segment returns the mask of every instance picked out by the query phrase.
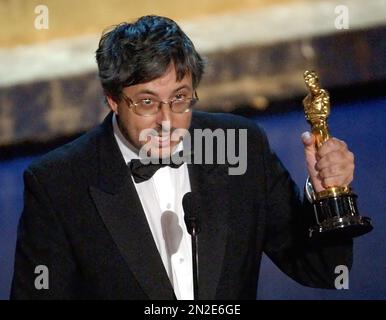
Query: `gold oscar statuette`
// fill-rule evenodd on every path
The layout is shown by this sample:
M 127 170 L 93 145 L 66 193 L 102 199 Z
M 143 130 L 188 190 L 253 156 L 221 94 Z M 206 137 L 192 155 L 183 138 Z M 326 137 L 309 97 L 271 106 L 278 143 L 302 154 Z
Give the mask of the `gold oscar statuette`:
M 371 231 L 373 229 L 370 218 L 364 217 L 359 215 L 356 202 L 357 196 L 349 186 L 331 186 L 320 192 L 314 192 L 312 186 L 311 182 L 307 179 L 305 191 L 307 198 L 312 202 L 315 215 L 315 221 L 310 227 L 309 232 L 310 238 L 318 238 L 327 236 L 348 237 L 356 237 Z M 304 81 L 309 92 L 303 101 L 305 117 L 311 127 L 311 131 L 315 138 L 316 149 L 321 147 L 323 143 L 331 137 L 327 123 L 327 119 L 330 114 L 330 102 L 329 93 L 320 87 L 319 79 L 317 75 L 314 71 L 304 71 Z

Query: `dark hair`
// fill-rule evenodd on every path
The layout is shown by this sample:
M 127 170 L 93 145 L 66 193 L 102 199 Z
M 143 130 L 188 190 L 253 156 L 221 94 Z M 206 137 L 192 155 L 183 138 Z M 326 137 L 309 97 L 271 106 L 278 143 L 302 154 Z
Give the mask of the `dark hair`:
M 193 43 L 174 21 L 168 18 L 157 16 L 143 16 L 133 23 L 122 23 L 116 26 L 111 30 L 104 33 L 101 38 L 96 53 L 99 75 L 105 94 L 116 100 L 120 100 L 123 87 L 147 82 L 156 79 L 164 74 L 171 62 L 175 65 L 178 81 L 182 79 L 187 73 L 191 74 L 194 89 L 199 85 L 204 68 L 204 61 L 195 49 Z

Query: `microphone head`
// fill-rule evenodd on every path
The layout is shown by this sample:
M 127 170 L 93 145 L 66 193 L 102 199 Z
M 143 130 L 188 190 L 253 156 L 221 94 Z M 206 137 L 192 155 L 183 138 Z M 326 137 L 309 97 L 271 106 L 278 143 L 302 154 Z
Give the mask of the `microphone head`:
M 194 197 L 193 193 L 191 192 L 187 192 L 183 197 L 182 202 L 184 213 L 184 220 L 188 230 L 189 234 L 192 234 L 193 230 L 194 228 L 197 235 L 200 231 L 197 210 L 193 209 Z
M 186 216 L 190 216 L 192 212 L 192 192 L 188 192 L 183 196 L 182 203 L 185 215 Z

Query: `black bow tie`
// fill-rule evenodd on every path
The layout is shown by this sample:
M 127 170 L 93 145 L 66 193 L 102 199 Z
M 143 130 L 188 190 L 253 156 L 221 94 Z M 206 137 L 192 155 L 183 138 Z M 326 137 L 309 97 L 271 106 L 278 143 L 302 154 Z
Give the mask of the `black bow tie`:
M 163 167 L 169 166 L 172 168 L 178 168 L 184 163 L 176 164 L 169 160 L 170 164 L 162 164 L 164 163 L 156 164 L 148 163 L 150 164 L 143 164 L 140 159 L 134 159 L 130 161 L 129 166 L 135 182 L 138 183 L 145 181 L 149 179 L 154 175 L 157 170 Z

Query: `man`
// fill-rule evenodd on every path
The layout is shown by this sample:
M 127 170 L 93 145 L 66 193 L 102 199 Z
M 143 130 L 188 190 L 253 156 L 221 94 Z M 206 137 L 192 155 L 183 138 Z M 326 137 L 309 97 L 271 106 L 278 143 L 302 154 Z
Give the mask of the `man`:
M 11 297 L 15 299 L 193 299 L 193 283 L 190 238 L 185 225 L 182 198 L 188 191 L 195 195 L 193 206 L 200 216 L 199 251 L 199 298 L 204 299 L 255 299 L 260 262 L 263 251 L 288 275 L 304 285 L 329 288 L 334 288 L 334 270 L 337 265 L 352 265 L 352 240 L 314 244 L 307 241 L 307 226 L 313 214 L 306 199 L 302 205 L 295 185 L 275 154 L 270 151 L 266 138 L 258 127 L 242 117 L 192 112 L 197 96 L 196 90 L 203 71 L 203 61 L 188 38 L 171 19 L 147 15 L 132 24 L 121 24 L 103 35 L 96 54 L 101 82 L 111 111 L 102 124 L 78 139 L 48 154 L 30 166 L 25 173 L 25 204 L 19 227 L 14 276 Z M 246 171 L 238 175 L 229 174 L 230 163 L 189 163 L 165 165 L 142 165 L 143 158 L 166 160 L 186 149 L 180 138 L 200 129 L 247 130 L 247 141 L 237 140 L 236 147 L 248 145 Z M 330 139 L 316 153 L 313 137 L 305 135 L 303 139 L 308 172 L 315 190 L 319 191 L 330 185 L 342 186 L 350 183 L 353 176 L 353 156 L 344 143 L 336 139 Z M 38 265 L 49 271 L 49 284 L 37 289 L 36 282 L 43 281 L 34 271 Z M 192 155 L 202 152 L 192 143 Z M 189 129 L 175 139 L 173 134 Z

